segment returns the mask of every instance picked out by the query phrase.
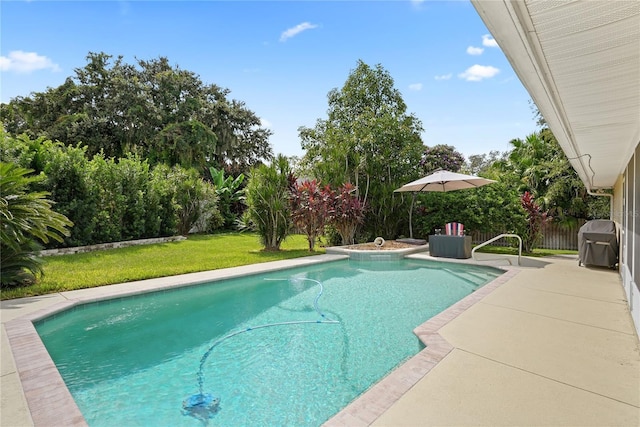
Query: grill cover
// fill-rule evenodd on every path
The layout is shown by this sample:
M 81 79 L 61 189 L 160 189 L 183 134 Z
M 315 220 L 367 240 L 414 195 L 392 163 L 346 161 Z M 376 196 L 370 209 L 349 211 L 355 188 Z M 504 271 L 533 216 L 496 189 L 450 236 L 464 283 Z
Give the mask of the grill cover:
M 604 266 L 612 268 L 618 263 L 618 245 L 616 227 L 615 222 L 608 220 L 592 220 L 584 224 L 579 230 L 578 234 L 579 256 L 579 261 L 586 265 Z

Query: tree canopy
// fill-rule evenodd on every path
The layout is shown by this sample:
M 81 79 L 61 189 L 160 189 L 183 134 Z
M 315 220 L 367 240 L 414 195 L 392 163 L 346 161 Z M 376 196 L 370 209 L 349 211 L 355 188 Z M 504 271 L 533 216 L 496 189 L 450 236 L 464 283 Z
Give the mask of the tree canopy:
M 441 169 L 453 172 L 457 172 L 462 168 L 465 163 L 464 156 L 452 146 L 444 144 L 440 144 L 432 147 L 426 147 L 423 153 L 420 165 L 425 174 L 429 174 L 439 169 Z
M 75 69 L 75 75 L 68 77 L 62 85 L 23 97 L 18 97 L 0 106 L 0 116 L 6 131 L 13 135 L 25 133 L 32 137 L 43 137 L 72 145 L 86 146 L 89 157 L 102 152 L 106 157 L 121 158 L 132 152 L 154 163 L 203 168 L 207 165 L 243 170 L 273 156 L 268 140 L 272 132 L 261 127 L 259 118 L 240 101 L 228 99 L 230 91 L 213 84 L 206 84 L 194 73 L 171 65 L 166 57 L 150 60 L 137 60 L 135 65 L 125 63 L 122 56 L 115 58 L 108 54 L 90 52 L 87 57 L 86 67 Z
M 513 139 L 510 143 L 513 148 L 506 157 L 495 162 L 495 168 L 500 171 L 502 180 L 511 182 L 518 189 L 520 193 L 529 192 L 535 197 L 541 208 L 548 212 L 558 222 L 569 224 L 574 224 L 577 219 L 590 219 L 608 217 L 609 212 L 608 199 L 590 196 L 576 172 L 572 167 L 550 129 L 546 127 L 529 135 L 524 139 Z
M 336 187 L 348 182 L 356 185 L 359 195 L 369 208 L 364 222 L 368 233 L 390 237 L 396 236 L 402 222 L 406 220 L 405 197 L 392 191 L 417 177 L 419 164 L 424 147 L 420 135 L 422 128 L 420 121 L 412 114 L 407 114 L 407 108 L 389 73 L 379 64 L 373 68 L 360 60 L 351 72 L 342 88 L 334 88 L 328 94 L 328 118 L 318 119 L 314 128 L 300 127 L 299 132 L 305 154 L 301 164 L 319 181 Z

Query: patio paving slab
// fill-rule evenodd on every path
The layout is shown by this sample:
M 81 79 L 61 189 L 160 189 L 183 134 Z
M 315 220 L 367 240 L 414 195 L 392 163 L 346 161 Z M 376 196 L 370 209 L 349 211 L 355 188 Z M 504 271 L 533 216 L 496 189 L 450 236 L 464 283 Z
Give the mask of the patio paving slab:
M 516 287 L 501 287 L 485 298 L 483 303 L 537 314 L 548 317 L 635 335 L 635 329 L 631 317 L 627 315 L 629 309 L 623 300 L 594 299 L 530 287 L 524 285 Z
M 371 425 L 379 427 L 457 426 L 638 426 L 640 413 L 636 407 L 558 382 L 551 379 L 459 350 L 454 350 L 399 401 Z
M 455 348 L 513 367 L 640 407 L 640 358 L 632 350 L 637 347 L 637 338 L 633 335 L 580 324 L 516 310 L 479 303 L 440 330 L 440 334 Z

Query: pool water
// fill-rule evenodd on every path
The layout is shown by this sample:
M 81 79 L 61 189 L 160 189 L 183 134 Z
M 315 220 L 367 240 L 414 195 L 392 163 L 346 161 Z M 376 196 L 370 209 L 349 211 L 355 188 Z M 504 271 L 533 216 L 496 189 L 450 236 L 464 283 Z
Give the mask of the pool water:
M 349 261 L 345 260 L 262 274 L 149 294 L 82 305 L 37 322 L 36 328 L 89 426 L 214 426 L 319 426 L 400 364 L 424 348 L 411 330 L 499 275 L 501 271 L 492 268 L 415 260 L 384 262 Z M 300 323 L 253 329 L 223 340 L 212 349 L 202 366 L 203 392 L 220 398 L 219 409 L 211 419 L 200 420 L 182 413 L 183 400 L 198 392 L 198 373 L 202 357 L 218 340 L 235 331 L 275 323 L 320 320 L 316 307 L 334 323 Z M 314 280 L 322 282 L 322 295 L 318 298 L 320 287 Z

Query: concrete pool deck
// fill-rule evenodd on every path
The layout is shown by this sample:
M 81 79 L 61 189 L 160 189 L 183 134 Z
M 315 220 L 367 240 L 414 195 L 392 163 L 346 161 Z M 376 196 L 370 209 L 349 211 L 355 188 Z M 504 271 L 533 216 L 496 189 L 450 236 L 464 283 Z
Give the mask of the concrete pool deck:
M 326 426 L 390 426 L 471 425 L 640 426 L 640 347 L 617 271 L 595 268 L 578 267 L 576 257 L 555 257 L 540 259 L 523 258 L 523 267 L 505 267 L 508 272 L 414 330 L 428 346 L 327 422 Z M 270 269 L 279 269 L 339 256 L 320 256 L 104 287 L 0 302 L 1 331 L 0 426 L 84 425 L 84 420 L 62 405 L 54 412 L 38 411 L 43 400 L 66 400 L 49 379 L 52 362 L 44 360 L 37 347 L 32 354 L 29 342 L 21 341 L 21 328 L 45 311 L 68 306 L 72 300 L 94 300 L 102 297 L 176 286 L 185 281 L 201 281 Z M 481 264 L 505 265 L 505 261 L 493 260 Z M 411 258 L 437 259 L 418 253 Z

